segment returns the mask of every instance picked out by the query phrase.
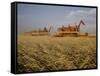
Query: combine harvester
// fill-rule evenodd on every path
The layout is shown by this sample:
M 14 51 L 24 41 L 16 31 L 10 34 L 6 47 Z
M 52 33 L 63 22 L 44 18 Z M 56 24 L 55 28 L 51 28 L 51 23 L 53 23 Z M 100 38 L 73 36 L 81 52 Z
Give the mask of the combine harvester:
M 77 37 L 78 36 L 88 36 L 88 33 L 85 33 L 81 34 L 80 32 L 80 28 L 81 24 L 85 25 L 85 24 L 81 19 L 78 25 L 74 24 L 76 25 L 72 26 L 70 24 L 67 26 L 66 27 L 64 26 L 58 28 L 56 33 L 52 36 L 57 37 L 71 36 Z
M 49 35 L 49 33 L 51 29 L 51 26 L 48 30 L 45 26 L 43 30 L 39 29 L 38 31 L 34 31 L 31 33 L 33 37 L 34 36 L 40 36 Z
M 23 33 L 26 35 L 37 36 L 42 36 L 49 35 L 51 28 L 51 27 L 48 29 L 45 27 L 42 29 L 35 30 L 28 32 Z
M 80 31 L 80 27 L 81 25 L 85 25 L 86 24 L 82 21 L 84 20 L 80 20 L 79 24 L 78 25 L 76 24 L 73 26 L 69 24 L 68 26 L 64 26 L 62 25 L 61 27 L 57 28 L 57 32 L 51 33 L 50 34 L 51 29 L 51 25 L 49 29 L 48 30 L 45 26 L 43 29 L 34 30 L 30 32 L 26 32 L 25 34 L 33 36 L 48 36 L 59 37 L 63 37 L 67 36 L 71 37 L 69 36 L 76 37 L 84 37 L 88 36 L 88 33 L 81 33 Z

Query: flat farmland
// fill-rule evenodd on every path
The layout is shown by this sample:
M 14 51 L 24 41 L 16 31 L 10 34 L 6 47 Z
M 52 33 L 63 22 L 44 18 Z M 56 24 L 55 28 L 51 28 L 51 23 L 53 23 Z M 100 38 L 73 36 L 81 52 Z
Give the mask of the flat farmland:
M 22 35 L 18 35 L 17 50 L 18 48 L 17 54 L 18 68 L 18 72 L 33 72 L 50 71 L 67 70 L 77 69 L 81 69 L 96 68 L 96 38 L 94 37 L 59 37 L 43 36 L 32 36 Z

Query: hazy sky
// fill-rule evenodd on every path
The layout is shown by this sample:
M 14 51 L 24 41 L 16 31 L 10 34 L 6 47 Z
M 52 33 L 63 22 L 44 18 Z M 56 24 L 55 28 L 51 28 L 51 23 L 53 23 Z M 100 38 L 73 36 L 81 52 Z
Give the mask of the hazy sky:
M 85 23 L 86 25 L 85 26 L 81 26 L 81 32 L 85 31 L 84 32 L 92 33 L 96 33 L 96 8 L 92 8 L 80 7 L 75 7 L 59 6 L 41 5 L 25 4 L 18 4 L 18 9 L 17 14 L 18 12 L 18 18 L 17 16 L 18 20 L 17 19 L 18 23 L 18 33 L 21 33 L 29 31 L 36 29 L 45 27 L 49 28 L 51 26 L 53 27 L 52 30 L 53 31 L 57 29 L 57 27 L 61 26 L 62 24 L 66 26 L 69 24 L 75 25 L 73 24 L 76 24 L 74 23 L 79 24 L 79 21 L 82 19 Z

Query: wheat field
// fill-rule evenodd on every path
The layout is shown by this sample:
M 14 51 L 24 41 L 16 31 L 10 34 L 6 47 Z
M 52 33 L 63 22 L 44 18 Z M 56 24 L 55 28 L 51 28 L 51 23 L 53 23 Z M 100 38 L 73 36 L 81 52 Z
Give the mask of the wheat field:
M 31 36 L 23 35 L 19 35 L 18 38 L 18 54 L 17 58 L 18 64 L 18 68 L 17 72 L 21 73 L 24 72 L 35 72 L 50 71 L 67 70 L 77 69 L 81 69 L 96 68 L 96 39 L 94 36 L 93 38 L 89 37 L 59 37 L 43 36 Z

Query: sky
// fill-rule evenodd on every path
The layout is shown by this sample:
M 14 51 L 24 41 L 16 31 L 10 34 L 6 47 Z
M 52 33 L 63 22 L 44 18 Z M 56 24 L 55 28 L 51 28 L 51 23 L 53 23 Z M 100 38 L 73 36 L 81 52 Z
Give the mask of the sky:
M 73 27 L 75 23 L 78 25 L 80 20 L 83 20 L 85 24 L 85 26 L 81 25 L 80 29 L 82 33 L 83 32 L 86 32 L 95 34 L 96 32 L 96 8 L 83 7 L 79 7 L 65 6 L 58 6 L 44 5 L 28 4 L 18 4 L 17 14 L 18 18 L 17 16 L 18 26 L 18 33 L 22 33 L 30 31 L 41 28 L 42 30 L 45 26 L 46 28 L 47 26 L 48 30 L 51 25 L 52 27 L 51 31 L 56 32 L 57 28 L 63 25 L 66 26 L 68 26 L 68 24 L 72 25 Z

